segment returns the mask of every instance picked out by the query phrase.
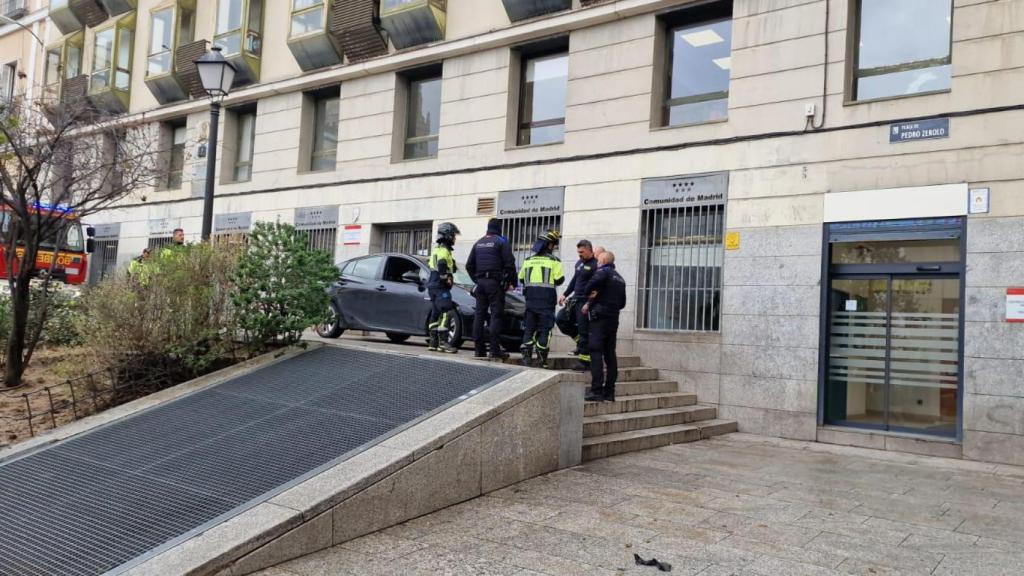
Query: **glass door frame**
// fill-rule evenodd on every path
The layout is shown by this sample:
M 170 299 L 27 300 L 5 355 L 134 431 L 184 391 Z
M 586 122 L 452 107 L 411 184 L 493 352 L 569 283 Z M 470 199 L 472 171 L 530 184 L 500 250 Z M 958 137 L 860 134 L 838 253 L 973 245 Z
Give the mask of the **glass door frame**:
M 819 426 L 830 426 L 907 435 L 952 438 L 961 443 L 963 438 L 964 379 L 964 345 L 966 306 L 967 217 L 959 217 L 960 223 L 956 228 L 950 227 L 948 218 L 945 226 L 932 227 L 924 225 L 917 229 L 908 228 L 899 232 L 886 231 L 855 238 L 860 240 L 895 241 L 912 242 L 916 240 L 959 239 L 960 260 L 956 262 L 893 264 L 831 264 L 832 245 L 841 241 L 835 240 L 829 222 L 823 226 L 821 299 L 819 324 L 818 409 L 817 420 Z M 958 322 L 958 364 L 957 413 L 955 435 L 929 434 L 918 429 L 888 426 L 890 402 L 889 365 L 889 349 L 886 358 L 886 379 L 885 392 L 886 412 L 885 423 L 881 425 L 839 421 L 826 421 L 826 396 L 828 392 L 830 358 L 831 284 L 835 279 L 858 280 L 883 279 L 888 283 L 887 299 L 888 317 L 891 322 L 892 308 L 892 280 L 905 278 L 926 279 L 959 279 L 960 312 Z M 887 343 L 891 342 L 891 326 L 887 326 Z

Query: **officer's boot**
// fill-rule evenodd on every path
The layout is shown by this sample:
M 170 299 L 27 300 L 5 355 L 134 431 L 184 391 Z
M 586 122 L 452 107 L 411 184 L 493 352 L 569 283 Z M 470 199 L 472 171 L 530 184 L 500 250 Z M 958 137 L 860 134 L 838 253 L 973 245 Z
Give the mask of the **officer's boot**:
M 531 366 L 532 362 L 533 348 L 527 344 L 523 344 L 520 348 L 520 352 L 522 356 L 521 363 L 522 365 L 527 367 Z
M 451 345 L 447 340 L 447 333 L 444 333 L 443 337 L 439 337 L 439 343 L 437 349 L 440 352 L 452 354 L 458 353 L 458 349 Z
M 428 351 L 438 351 L 439 339 L 439 333 L 435 330 L 431 330 L 429 333 Z
M 545 349 L 538 349 L 537 353 L 538 355 L 538 362 L 542 368 L 549 368 L 548 360 L 549 350 Z

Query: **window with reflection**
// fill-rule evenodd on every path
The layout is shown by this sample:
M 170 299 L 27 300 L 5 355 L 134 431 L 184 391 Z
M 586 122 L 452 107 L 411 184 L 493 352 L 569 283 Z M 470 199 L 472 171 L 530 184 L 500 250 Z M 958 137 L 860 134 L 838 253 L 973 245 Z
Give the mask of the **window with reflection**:
M 64 78 L 69 79 L 74 78 L 82 74 L 82 66 L 84 35 L 79 35 L 77 42 L 73 41 L 69 41 L 65 46 L 65 51 L 63 64 L 64 68 Z
M 180 189 L 182 185 L 184 165 L 187 130 L 186 124 L 181 123 L 171 126 L 171 140 L 166 187 L 171 190 Z
M 233 181 L 238 182 L 250 181 L 252 173 L 252 165 L 255 133 L 256 111 L 240 113 L 237 116 L 237 129 L 236 156 L 233 174 Z
M 174 41 L 174 6 L 156 10 L 151 15 L 150 42 L 147 71 L 148 75 L 153 76 L 165 74 L 171 71 L 173 59 L 172 52 Z
M 669 15 L 665 20 L 667 28 L 666 81 L 662 111 L 662 125 L 673 126 L 703 123 L 727 118 L 731 62 L 732 18 L 732 1 L 700 6 Z
M 295 37 L 322 31 L 324 27 L 325 0 L 293 0 L 290 33 L 290 37 Z
M 215 43 L 222 47 L 225 56 L 238 54 L 244 51 L 253 55 L 260 56 L 262 42 L 261 42 L 263 7 L 263 0 L 218 0 L 217 19 L 215 38 Z
M 94 42 L 92 70 L 90 82 L 90 91 L 96 92 L 110 88 L 115 36 L 114 27 L 96 32 Z
M 315 99 L 314 124 L 311 165 L 311 171 L 332 171 L 336 169 L 340 106 L 340 98 L 336 95 L 331 96 L 322 96 Z
M 408 93 L 406 117 L 406 134 L 404 150 L 404 159 L 414 159 L 436 157 L 438 153 L 442 80 L 439 69 L 436 74 L 423 77 L 408 77 Z
M 565 118 L 568 71 L 568 54 L 566 50 L 553 53 L 527 57 L 522 62 L 522 83 L 520 89 L 519 126 L 517 142 L 519 146 L 562 142 L 564 138 Z
M 45 86 L 50 87 L 56 86 L 60 83 L 61 77 L 60 69 L 61 67 L 62 47 L 55 47 L 47 50 L 45 63 L 44 82 Z
M 951 42 L 952 0 L 857 0 L 856 55 L 853 92 L 854 100 L 867 100 L 948 90 L 951 85 Z
M 115 77 L 114 85 L 117 90 L 127 91 L 130 89 L 131 79 L 131 71 L 134 31 L 130 28 L 124 28 L 118 27 L 117 32 L 118 38 Z

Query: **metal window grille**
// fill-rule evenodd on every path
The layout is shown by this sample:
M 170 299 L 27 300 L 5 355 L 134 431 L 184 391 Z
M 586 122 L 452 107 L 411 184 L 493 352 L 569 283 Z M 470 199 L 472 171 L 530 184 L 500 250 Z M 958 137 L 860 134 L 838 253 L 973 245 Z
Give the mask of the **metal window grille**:
M 517 267 L 521 267 L 524 260 L 532 255 L 532 247 L 537 238 L 549 230 L 561 230 L 561 215 L 555 214 L 541 216 L 519 217 L 503 219 L 502 226 L 503 234 L 510 242 L 516 259 Z
M 424 228 L 410 228 L 386 230 L 383 235 L 382 251 L 425 256 L 430 255 L 432 230 L 429 226 Z
M 172 243 L 173 239 L 171 236 L 160 236 L 158 237 L 150 237 L 148 241 L 147 248 L 152 251 L 159 249 Z
M 119 240 L 96 240 L 95 247 L 90 273 L 91 282 L 98 282 L 108 277 L 112 277 L 116 272 Z
M 308 249 L 326 252 L 330 256 L 333 262 L 336 252 L 337 227 L 331 227 L 329 228 L 321 228 L 304 230 L 307 240 Z
M 716 332 L 720 327 L 725 203 L 708 205 L 682 206 L 648 209 L 642 211 L 637 327 L 641 329 L 676 331 L 695 331 Z
M 219 233 L 215 232 L 213 235 L 212 240 L 215 245 L 235 245 L 244 246 L 249 243 L 249 233 L 245 232 L 223 232 Z

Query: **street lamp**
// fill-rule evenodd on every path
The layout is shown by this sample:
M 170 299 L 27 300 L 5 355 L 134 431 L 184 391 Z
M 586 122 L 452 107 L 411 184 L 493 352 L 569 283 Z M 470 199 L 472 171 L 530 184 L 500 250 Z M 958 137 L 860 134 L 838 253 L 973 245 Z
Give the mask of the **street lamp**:
M 202 226 L 202 240 L 210 239 L 212 228 L 214 191 L 214 176 L 216 167 L 218 131 L 221 102 L 229 93 L 236 71 L 236 67 L 222 56 L 220 46 L 213 46 L 211 50 L 194 62 L 198 71 L 203 88 L 211 98 L 209 139 L 207 145 L 208 151 Z

